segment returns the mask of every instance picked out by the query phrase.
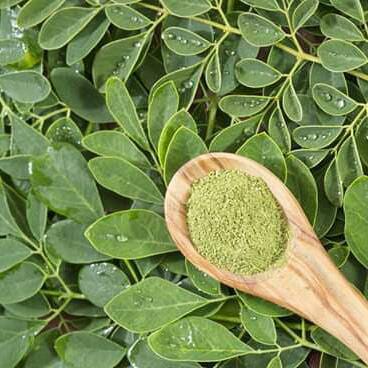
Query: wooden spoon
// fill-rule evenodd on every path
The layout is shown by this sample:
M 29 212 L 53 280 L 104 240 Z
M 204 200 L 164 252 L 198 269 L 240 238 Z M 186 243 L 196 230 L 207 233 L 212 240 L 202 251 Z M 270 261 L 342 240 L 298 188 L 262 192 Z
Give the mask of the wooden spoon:
M 165 215 L 169 232 L 179 249 L 188 260 L 198 268 L 224 284 L 253 295 L 263 298 L 286 308 L 311 321 L 339 339 L 368 364 L 368 301 L 345 278 L 334 264 L 321 244 L 297 200 L 287 188 L 276 176 L 263 166 L 252 160 L 234 154 L 224 153 L 212 153 L 202 155 L 185 164 L 174 176 L 169 184 L 165 200 Z M 287 218 L 291 232 L 287 253 L 287 263 L 280 268 L 251 276 L 241 276 L 218 268 L 210 263 L 197 252 L 191 241 L 186 222 L 186 204 L 192 182 L 212 171 L 225 169 L 236 169 L 264 180 L 284 211 Z

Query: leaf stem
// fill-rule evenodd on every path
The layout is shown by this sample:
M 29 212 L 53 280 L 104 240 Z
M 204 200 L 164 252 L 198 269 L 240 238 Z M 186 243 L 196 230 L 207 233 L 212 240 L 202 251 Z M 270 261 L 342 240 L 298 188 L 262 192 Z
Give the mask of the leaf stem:
M 210 101 L 209 110 L 209 115 L 208 122 L 205 139 L 207 140 L 212 136 L 215 126 L 216 118 L 218 107 L 217 98 L 215 98 L 211 97 Z
M 135 271 L 129 260 L 124 260 L 124 262 L 130 273 L 136 283 L 140 282 L 139 281 L 139 279 L 136 272 Z

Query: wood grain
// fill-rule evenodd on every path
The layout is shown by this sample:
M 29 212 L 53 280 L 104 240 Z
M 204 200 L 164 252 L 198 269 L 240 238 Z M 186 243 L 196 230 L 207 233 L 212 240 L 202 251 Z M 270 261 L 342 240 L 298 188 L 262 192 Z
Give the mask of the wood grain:
M 331 260 L 315 234 L 302 209 L 293 195 L 279 179 L 266 168 L 252 160 L 232 154 L 224 153 L 213 153 L 200 156 L 184 165 L 175 175 L 169 184 L 165 200 L 165 216 L 169 232 L 181 252 L 197 267 L 226 285 L 265 299 L 284 307 L 311 321 L 339 339 L 368 364 L 368 301 L 345 278 Z M 291 236 L 287 251 L 287 261 L 283 267 L 252 276 L 240 276 L 218 268 L 211 264 L 197 252 L 192 243 L 188 231 L 186 220 L 186 204 L 192 182 L 212 171 L 222 169 L 237 169 L 264 180 L 284 211 L 290 227 Z

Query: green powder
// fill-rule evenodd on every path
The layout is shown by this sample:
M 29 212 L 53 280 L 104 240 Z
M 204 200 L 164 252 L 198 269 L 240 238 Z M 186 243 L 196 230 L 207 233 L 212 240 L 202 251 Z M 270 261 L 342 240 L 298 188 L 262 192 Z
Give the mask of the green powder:
M 241 275 L 251 275 L 263 272 L 284 263 L 289 234 L 288 224 L 284 213 L 266 184 L 262 179 L 248 175 L 240 171 L 234 170 L 222 170 L 212 172 L 192 184 L 190 196 L 187 205 L 187 223 L 192 241 L 197 250 L 201 255 L 219 268 Z

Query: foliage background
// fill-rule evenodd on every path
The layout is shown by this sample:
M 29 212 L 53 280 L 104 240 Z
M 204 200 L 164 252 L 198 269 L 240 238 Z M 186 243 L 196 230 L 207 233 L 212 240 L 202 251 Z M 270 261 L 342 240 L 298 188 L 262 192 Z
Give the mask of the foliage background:
M 331 368 L 365 367 L 351 351 L 320 329 L 281 308 L 230 289 L 195 269 L 176 252 L 165 227 L 162 206 L 166 184 L 184 162 L 206 151 L 233 151 L 261 162 L 282 179 L 295 194 L 333 260 L 350 281 L 366 296 L 367 266 L 368 179 L 364 174 L 368 163 L 368 131 L 367 108 L 368 94 L 366 2 L 357 0 L 144 0 L 0 0 L 0 86 L 1 90 L 0 141 L 0 361 L 2 367 L 124 367 L 155 368 L 236 367 L 247 368 L 306 367 L 310 364 Z

